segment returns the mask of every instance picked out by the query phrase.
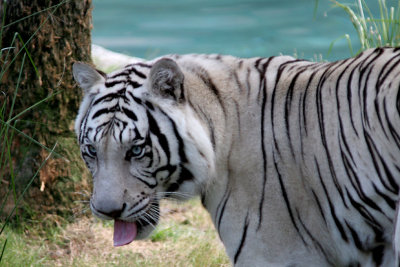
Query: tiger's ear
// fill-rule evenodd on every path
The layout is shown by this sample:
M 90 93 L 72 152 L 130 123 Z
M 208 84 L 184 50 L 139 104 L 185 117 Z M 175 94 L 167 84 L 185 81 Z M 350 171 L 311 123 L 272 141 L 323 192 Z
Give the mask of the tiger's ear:
M 80 62 L 75 62 L 73 65 L 73 75 L 75 80 L 83 90 L 85 94 L 89 93 L 91 88 L 96 84 L 105 82 L 105 75 L 103 72 L 99 71 L 87 64 Z
M 157 61 L 152 67 L 150 73 L 150 84 L 152 92 L 157 95 L 167 98 L 172 99 L 178 102 L 183 101 L 183 87 L 184 75 L 175 61 L 167 58 L 164 58 Z

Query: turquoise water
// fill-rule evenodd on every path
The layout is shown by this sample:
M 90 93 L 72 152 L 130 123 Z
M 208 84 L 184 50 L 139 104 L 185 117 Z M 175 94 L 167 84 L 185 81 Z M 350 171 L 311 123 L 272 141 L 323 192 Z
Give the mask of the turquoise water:
M 332 53 L 327 55 L 331 42 L 347 33 L 355 37 L 356 33 L 350 21 L 344 11 L 338 8 L 332 8 L 331 2 L 327 0 L 320 0 L 317 11 L 314 17 L 315 0 L 309 0 L 144 0 L 94 0 L 92 42 L 112 50 L 135 56 L 149 59 L 158 56 L 171 53 L 214 53 L 229 54 L 242 57 L 264 56 L 264 57 L 282 54 L 291 55 L 297 54 L 301 58 L 312 59 L 321 54 L 324 59 L 331 60 L 349 57 L 350 53 L 347 42 L 343 39 L 335 43 Z M 375 0 L 365 0 L 372 10 L 376 9 L 377 5 Z M 357 38 L 352 38 L 354 50 L 358 49 L 359 45 Z

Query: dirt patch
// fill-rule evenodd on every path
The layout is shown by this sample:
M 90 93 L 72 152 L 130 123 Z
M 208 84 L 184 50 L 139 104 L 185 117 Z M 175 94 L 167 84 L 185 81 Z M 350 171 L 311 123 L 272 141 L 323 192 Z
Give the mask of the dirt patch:
M 58 234 L 57 242 L 52 242 L 49 246 L 50 256 L 55 266 L 98 266 L 99 262 L 116 266 L 125 266 L 125 262 L 135 266 L 161 266 L 178 261 L 185 261 L 189 255 L 191 250 L 197 250 L 192 246 L 199 245 L 196 239 L 188 240 L 188 235 L 191 235 L 191 231 L 201 234 L 208 231 L 212 231 L 213 227 L 209 216 L 199 203 L 189 203 L 184 205 L 172 202 L 166 202 L 161 204 L 162 219 L 160 224 L 160 228 L 173 227 L 181 225 L 188 227 L 194 230 L 189 230 L 189 234 L 183 234 L 176 238 L 164 239 L 160 241 L 142 240 L 144 241 L 135 241 L 126 246 L 120 247 L 113 247 L 113 231 L 112 222 L 104 222 L 91 216 L 82 218 L 70 224 Z M 206 242 L 210 242 L 224 253 L 223 248 L 215 234 L 214 240 L 209 240 L 205 236 Z

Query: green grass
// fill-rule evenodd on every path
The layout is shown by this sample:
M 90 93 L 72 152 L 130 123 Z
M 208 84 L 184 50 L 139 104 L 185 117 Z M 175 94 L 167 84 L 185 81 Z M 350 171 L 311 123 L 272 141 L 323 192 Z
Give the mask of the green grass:
M 18 231 L 13 232 L 7 229 L 0 239 L 3 242 L 6 238 L 7 242 L 7 247 L 4 253 L 3 260 L 2 258 L 1 266 L 43 266 L 43 262 L 46 261 L 46 256 L 41 256 L 46 254 L 46 247 L 38 242 L 27 238 L 22 232 Z
M 358 0 L 353 4 L 346 4 L 335 0 L 331 0 L 336 8 L 337 7 L 343 9 L 348 14 L 349 18 L 355 29 L 361 45 L 360 49 L 355 54 L 370 48 L 389 46 L 397 48 L 400 44 L 400 1 L 397 1 L 397 6 L 388 7 L 385 0 L 378 0 L 379 10 L 379 16 L 375 17 L 368 6 L 365 0 Z M 328 54 L 333 49 L 334 43 L 340 39 L 346 38 L 351 55 L 354 56 L 353 47 L 349 35 L 346 34 L 331 43 Z M 318 0 L 316 0 L 316 5 L 317 7 Z

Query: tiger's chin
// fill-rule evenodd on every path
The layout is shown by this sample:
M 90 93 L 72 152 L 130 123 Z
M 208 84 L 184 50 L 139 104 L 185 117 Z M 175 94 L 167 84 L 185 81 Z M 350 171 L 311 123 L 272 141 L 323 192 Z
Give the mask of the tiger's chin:
M 92 211 L 93 215 L 103 220 L 114 220 L 114 225 L 113 242 L 115 247 L 127 245 L 136 240 L 140 240 L 148 238 L 158 224 L 159 218 L 159 203 L 153 203 L 148 207 L 146 212 L 139 216 L 130 216 L 126 217 L 120 216 L 114 218 L 103 214 L 96 210 L 92 204 Z

